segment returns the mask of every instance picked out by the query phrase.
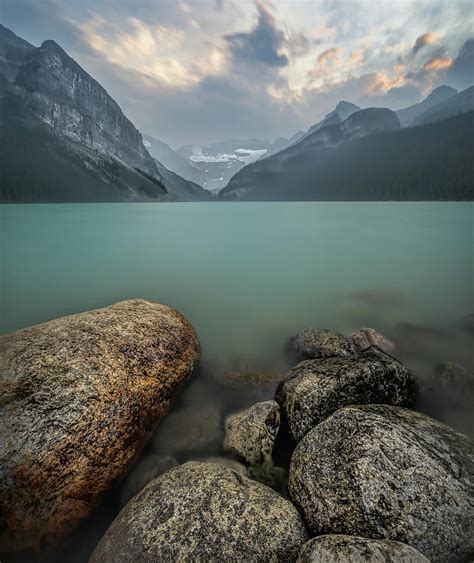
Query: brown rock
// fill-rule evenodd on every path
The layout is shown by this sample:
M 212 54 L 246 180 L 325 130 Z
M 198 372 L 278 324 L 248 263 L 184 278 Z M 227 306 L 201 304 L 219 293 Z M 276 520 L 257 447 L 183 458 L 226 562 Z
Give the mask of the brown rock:
M 377 346 L 387 353 L 392 353 L 395 349 L 395 344 L 374 329 L 372 328 L 363 327 L 351 335 L 351 337 L 359 351 L 364 350 L 372 346 Z
M 0 341 L 2 410 L 0 416 L 0 475 L 1 548 L 10 551 L 39 547 L 67 534 L 86 516 L 113 482 L 125 472 L 158 422 L 167 411 L 180 385 L 190 374 L 199 356 L 198 342 L 193 328 L 180 313 L 166 306 L 142 300 L 129 300 L 104 308 L 54 320 L 1 337 Z

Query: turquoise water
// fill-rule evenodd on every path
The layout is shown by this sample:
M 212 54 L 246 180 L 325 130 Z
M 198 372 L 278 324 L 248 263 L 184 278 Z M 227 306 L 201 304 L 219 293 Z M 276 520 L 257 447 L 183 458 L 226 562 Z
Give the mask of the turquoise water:
M 462 318 L 473 311 L 473 203 L 186 203 L 180 204 L 126 204 L 14 205 L 1 207 L 1 332 L 7 332 L 64 315 L 107 305 L 126 298 L 147 298 L 178 308 L 195 326 L 204 352 L 201 366 L 142 454 L 141 460 L 158 452 L 173 455 L 178 462 L 221 454 L 223 418 L 230 411 L 261 398 L 272 398 L 272 391 L 226 386 L 226 372 L 264 370 L 277 380 L 290 367 L 284 345 L 295 332 L 307 326 L 336 329 L 348 334 L 364 325 L 375 327 L 396 343 L 395 355 L 415 370 L 423 386 L 429 386 L 439 362 L 452 361 L 473 370 L 472 334 Z M 62 551 L 47 554 L 37 562 L 86 561 L 95 544 L 120 508 L 120 487 L 107 498 Z M 472 405 L 449 402 L 444 398 L 416 406 L 466 432 L 473 432 Z
M 283 340 L 303 326 L 328 326 L 347 332 L 357 329 L 361 323 L 374 322 L 386 330 L 401 322 L 445 326 L 472 309 L 473 255 L 472 225 L 474 205 L 466 203 L 313 203 L 219 203 L 27 205 L 1 207 L 2 227 L 1 332 L 6 332 L 63 315 L 102 306 L 136 296 L 169 304 L 183 312 L 196 327 L 206 356 L 236 356 L 240 358 L 278 357 Z

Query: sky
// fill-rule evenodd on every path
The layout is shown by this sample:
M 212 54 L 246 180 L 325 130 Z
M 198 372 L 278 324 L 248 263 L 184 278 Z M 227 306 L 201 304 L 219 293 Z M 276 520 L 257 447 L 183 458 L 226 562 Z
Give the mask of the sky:
M 46 39 L 53 39 L 103 85 L 141 132 L 149 134 L 176 147 L 187 144 L 199 145 L 226 139 L 289 137 L 300 129 L 306 130 L 344 99 L 364 107 L 379 106 L 398 109 L 419 101 L 438 85 L 447 84 L 462 89 L 474 83 L 474 3 L 469 0 L 157 0 L 0 0 L 0 22 L 36 46 Z

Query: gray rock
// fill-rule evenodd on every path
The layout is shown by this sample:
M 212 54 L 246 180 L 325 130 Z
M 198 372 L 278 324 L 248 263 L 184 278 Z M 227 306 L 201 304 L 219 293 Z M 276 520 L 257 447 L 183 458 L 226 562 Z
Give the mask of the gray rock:
M 418 385 L 412 372 L 402 364 L 378 348 L 372 347 L 349 358 L 330 358 L 323 360 L 309 360 L 301 363 L 291 370 L 286 379 L 281 382 L 276 391 L 275 397 L 287 418 L 291 435 L 298 442 L 307 432 L 339 408 L 353 404 L 362 404 L 381 403 L 399 406 L 411 406 L 417 398 Z
M 444 562 L 461 560 L 474 551 L 474 537 L 472 533 L 474 495 L 474 445 L 468 438 L 440 422 L 410 410 L 382 405 L 349 406 L 339 410 L 307 434 L 296 447 L 291 462 L 289 478 L 290 496 L 302 512 L 313 535 L 334 533 L 400 541 L 417 549 L 430 560 Z
M 0 414 L 0 510 L 2 525 L 0 543 L 3 550 L 23 550 L 40 546 L 65 535 L 87 516 L 105 491 L 126 472 L 159 421 L 168 410 L 181 384 L 188 378 L 200 354 L 195 331 L 182 315 L 167 306 L 141 300 L 129 300 L 104 308 L 54 320 L 0 337 L 0 392 L 3 404 Z
M 406 563 L 429 563 L 429 560 L 412 547 L 396 541 L 386 540 L 378 540 L 346 535 L 324 535 L 312 539 L 304 545 L 298 558 L 298 563 Z
M 189 462 L 170 471 L 154 480 L 127 504 L 112 524 L 94 551 L 89 563 L 109 562 L 118 563 L 141 561 L 257 561 L 267 562 L 295 560 L 301 547 L 307 539 L 307 534 L 299 513 L 292 504 L 267 487 L 240 475 L 226 467 L 212 463 Z
M 231 415 L 227 417 L 225 425 L 225 431 L 224 448 L 241 456 L 251 465 L 258 464 L 271 455 L 280 424 L 280 419 L 279 406 L 276 402 L 271 400 L 254 404 L 249 408 L 245 410 Z
M 123 506 L 152 480 L 162 474 L 176 466 L 177 462 L 172 456 L 164 456 L 157 454 L 151 454 L 141 459 L 134 465 L 121 486 L 120 493 L 120 505 Z
M 321 329 L 321 330 L 308 328 L 303 330 L 290 340 L 290 345 L 296 355 L 308 359 L 315 359 L 335 357 L 348 357 L 357 352 L 357 349 L 353 341 L 340 333 L 332 330 Z
M 207 463 L 213 463 L 225 466 L 233 470 L 237 473 L 244 476 L 248 476 L 248 471 L 246 466 L 238 461 L 234 459 L 220 456 L 212 456 L 199 460 L 195 460 Z
M 154 435 L 151 441 L 151 445 L 155 451 L 165 454 L 178 455 L 184 453 L 205 453 L 216 448 L 223 440 L 222 418 L 218 407 L 211 403 L 196 405 L 187 405 L 177 410 L 173 410 Z
M 363 327 L 351 335 L 351 337 L 359 351 L 364 350 L 372 346 L 377 346 L 387 353 L 392 353 L 395 349 L 394 343 L 372 328 Z

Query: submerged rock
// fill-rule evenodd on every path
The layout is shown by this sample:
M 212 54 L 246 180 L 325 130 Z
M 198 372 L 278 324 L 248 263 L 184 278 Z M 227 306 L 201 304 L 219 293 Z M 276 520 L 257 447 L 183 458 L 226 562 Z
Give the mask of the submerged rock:
M 429 560 L 412 547 L 396 541 L 368 539 L 356 536 L 342 535 L 324 535 L 312 539 L 304 545 L 298 558 L 298 563 L 341 563 L 345 562 L 356 563 L 429 563 Z
M 180 313 L 166 306 L 142 300 L 129 300 L 104 308 L 54 320 L 1 337 L 0 342 L 2 407 L 0 417 L 1 437 L 0 470 L 2 477 L 0 487 L 0 511 L 2 515 L 1 548 L 5 550 L 34 549 L 65 535 L 87 516 L 102 495 L 116 479 L 124 474 L 159 421 L 169 408 L 178 389 L 190 374 L 199 356 L 198 342 L 193 328 Z
M 437 367 L 433 384 L 434 388 L 442 392 L 448 392 L 468 400 L 474 396 L 474 374 L 455 362 L 444 362 Z
M 176 466 L 177 462 L 173 457 L 156 454 L 152 454 L 140 459 L 132 468 L 121 487 L 120 492 L 120 505 L 123 506 L 152 480 L 162 474 Z
M 224 448 L 241 456 L 251 465 L 260 463 L 267 457 L 271 456 L 274 444 L 280 425 L 280 419 L 279 406 L 276 402 L 271 400 L 254 404 L 246 410 L 231 415 L 227 417 L 225 425 L 225 431 Z
M 89 563 L 139 561 L 295 561 L 301 547 L 307 539 L 307 534 L 299 513 L 291 503 L 267 487 L 218 464 L 189 462 L 170 471 L 154 480 L 127 504 L 112 524 L 94 551 Z
M 340 333 L 332 330 L 321 329 L 321 330 L 308 328 L 303 330 L 290 340 L 290 348 L 296 356 L 308 359 L 317 359 L 335 357 L 347 357 L 357 352 L 357 349 L 353 341 Z
M 474 551 L 474 538 L 472 534 L 474 461 L 474 445 L 468 438 L 447 426 L 424 415 L 405 409 L 382 405 L 349 406 L 339 410 L 307 434 L 296 447 L 291 462 L 289 478 L 289 490 L 292 499 L 301 510 L 313 535 L 333 533 L 401 541 L 417 549 L 432 561 L 459 561 Z
M 223 436 L 222 423 L 222 418 L 218 407 L 210 402 L 199 405 L 187 405 L 177 410 L 173 410 L 151 439 L 151 445 L 155 450 L 164 454 L 178 455 L 185 453 L 205 453 L 217 447 L 222 441 Z
M 278 386 L 275 397 L 286 416 L 290 432 L 294 440 L 298 441 L 311 429 L 339 408 L 353 404 L 362 404 L 381 403 L 399 406 L 411 406 L 416 400 L 418 387 L 415 377 L 409 369 L 395 359 L 376 347 L 372 347 L 348 358 L 330 358 L 323 360 L 309 360 L 301 363 L 291 370 L 286 378 Z
M 359 351 L 364 350 L 372 346 L 377 346 L 387 353 L 392 353 L 395 349 L 394 343 L 372 328 L 363 327 L 351 335 L 351 337 Z

